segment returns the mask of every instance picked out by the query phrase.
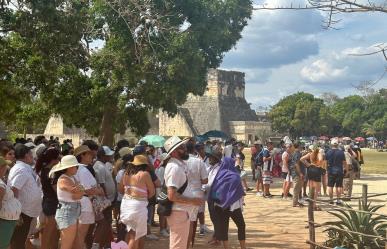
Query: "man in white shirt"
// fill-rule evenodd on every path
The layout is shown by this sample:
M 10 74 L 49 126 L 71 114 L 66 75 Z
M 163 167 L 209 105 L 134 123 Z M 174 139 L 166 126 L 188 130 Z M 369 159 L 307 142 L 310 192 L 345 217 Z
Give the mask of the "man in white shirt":
M 102 146 L 98 148 L 97 157 L 97 161 L 95 162 L 93 167 L 96 174 L 97 183 L 101 186 L 104 191 L 106 198 L 110 200 L 111 204 L 115 200 L 116 194 L 116 186 L 114 181 L 113 176 L 108 163 L 111 161 L 114 154 L 114 151 L 107 146 Z M 100 248 L 110 247 L 110 237 L 105 235 L 112 233 L 112 229 L 111 225 L 112 221 L 112 205 L 103 211 L 103 219 L 98 221 L 95 232 L 95 237 L 94 242 L 99 244 Z
M 11 169 L 8 178 L 8 184 L 13 191 L 15 196 L 20 202 L 22 207 L 21 214 L 22 224 L 15 228 L 11 241 L 11 249 L 24 249 L 30 226 L 32 219 L 39 216 L 42 210 L 42 191 L 38 184 L 35 172 L 33 171 L 32 166 L 34 162 L 33 155 L 31 149 L 22 144 L 17 144 L 15 147 L 15 152 L 16 164 Z
M 204 198 L 204 192 L 202 189 L 202 184 L 206 184 L 208 181 L 208 173 L 204 162 L 195 155 L 195 144 L 193 140 L 189 140 L 187 144 L 187 151 L 189 154 L 189 158 L 186 162 L 188 171 L 188 184 L 187 189 L 192 193 L 194 197 Z M 194 236 L 193 236 L 196 231 L 197 221 L 200 214 L 200 220 L 203 221 L 200 226 L 200 231 L 203 231 L 203 236 L 204 234 L 204 202 L 203 205 L 199 207 L 194 207 L 190 215 L 191 225 L 189 240 L 190 242 L 193 241 Z
M 170 249 L 187 249 L 190 225 L 190 213 L 193 207 L 202 205 L 204 202 L 203 198 L 197 198 L 193 197 L 189 189 L 185 188 L 183 194 L 179 194 L 178 190 L 184 186 L 188 180 L 187 177 L 188 170 L 187 169 L 187 164 L 183 161 L 189 158 L 187 151 L 186 144 L 187 140 L 182 140 L 176 136 L 173 136 L 165 142 L 164 147 L 167 152 L 167 156 L 171 157 L 165 169 L 165 183 L 168 193 L 168 199 L 174 203 L 172 209 L 171 215 L 167 219 L 170 229 Z

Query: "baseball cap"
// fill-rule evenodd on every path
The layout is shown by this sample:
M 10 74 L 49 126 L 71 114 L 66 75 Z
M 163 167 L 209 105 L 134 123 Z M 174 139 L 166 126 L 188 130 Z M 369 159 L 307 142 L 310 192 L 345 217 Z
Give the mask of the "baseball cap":
M 112 156 L 114 153 L 113 149 L 112 151 L 108 146 L 102 146 L 102 148 L 104 152 L 105 155 L 108 156 Z

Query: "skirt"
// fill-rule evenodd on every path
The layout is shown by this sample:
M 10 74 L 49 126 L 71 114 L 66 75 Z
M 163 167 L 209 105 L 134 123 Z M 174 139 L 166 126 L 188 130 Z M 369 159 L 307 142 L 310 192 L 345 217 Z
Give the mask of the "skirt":
M 120 221 L 127 226 L 127 231 L 135 231 L 135 241 L 147 234 L 147 221 L 148 209 L 147 211 L 148 201 L 146 200 L 141 200 L 135 199 L 125 194 L 121 202 L 120 215 Z

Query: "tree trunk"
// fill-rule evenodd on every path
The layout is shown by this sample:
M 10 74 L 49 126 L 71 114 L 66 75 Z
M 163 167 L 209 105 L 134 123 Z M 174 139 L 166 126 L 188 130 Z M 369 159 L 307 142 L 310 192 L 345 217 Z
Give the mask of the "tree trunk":
M 115 102 L 110 102 L 105 105 L 103 116 L 100 129 L 99 141 L 101 145 L 105 145 L 111 147 L 113 146 L 114 140 L 113 122 L 114 122 L 116 111 L 117 106 L 113 103 Z

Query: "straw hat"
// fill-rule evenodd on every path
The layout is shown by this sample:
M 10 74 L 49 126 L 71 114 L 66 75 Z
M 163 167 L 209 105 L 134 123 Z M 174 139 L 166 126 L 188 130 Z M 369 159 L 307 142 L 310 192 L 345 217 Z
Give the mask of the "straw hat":
M 121 158 L 128 154 L 130 154 L 132 152 L 130 148 L 128 147 L 124 147 L 120 149 L 119 152 L 118 152 Z
M 147 165 L 149 162 L 147 157 L 143 155 L 137 155 L 133 158 L 135 159 L 130 163 L 135 166 Z
M 91 151 L 88 146 L 84 145 L 82 145 L 80 146 L 76 148 L 75 148 L 74 152 L 74 156 L 76 157 L 86 152 L 91 152 Z
M 71 155 L 67 155 L 63 157 L 59 163 L 52 167 L 52 168 L 49 173 L 49 177 L 52 177 L 54 173 L 59 171 L 64 170 L 68 168 L 74 167 L 79 165 L 79 164 L 75 156 Z
M 170 137 L 164 144 L 164 147 L 167 152 L 167 156 L 168 156 L 177 148 L 181 145 L 186 143 L 190 140 L 186 138 L 187 139 L 182 140 L 178 137 L 176 136 L 172 136 L 174 137 Z

